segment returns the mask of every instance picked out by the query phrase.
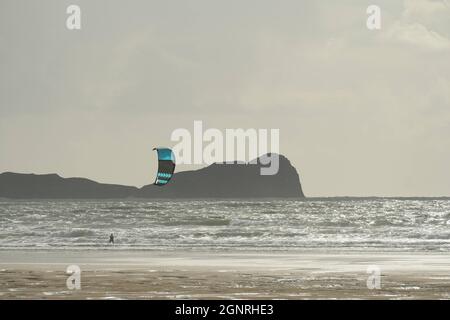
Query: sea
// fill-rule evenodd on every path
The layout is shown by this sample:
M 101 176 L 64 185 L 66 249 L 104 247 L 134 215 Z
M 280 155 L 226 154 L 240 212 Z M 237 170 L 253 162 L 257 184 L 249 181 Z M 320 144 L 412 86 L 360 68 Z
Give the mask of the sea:
M 280 251 L 315 249 L 337 251 L 371 251 L 413 251 L 450 252 L 450 198 L 428 198 L 309 198 L 299 200 L 90 200 L 0 200 L 0 249 L 22 250 L 31 248 L 53 250 L 65 249 L 96 250 L 122 249 L 127 250 L 257 250 Z M 112 232 L 115 238 L 115 245 L 109 245 L 108 241 Z

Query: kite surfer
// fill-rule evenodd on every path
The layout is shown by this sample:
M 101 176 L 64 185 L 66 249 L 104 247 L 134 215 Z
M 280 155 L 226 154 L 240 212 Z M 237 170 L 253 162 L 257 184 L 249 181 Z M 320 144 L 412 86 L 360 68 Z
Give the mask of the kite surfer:
M 112 232 L 109 237 L 109 242 L 107 243 L 112 244 L 114 245 L 114 236 Z

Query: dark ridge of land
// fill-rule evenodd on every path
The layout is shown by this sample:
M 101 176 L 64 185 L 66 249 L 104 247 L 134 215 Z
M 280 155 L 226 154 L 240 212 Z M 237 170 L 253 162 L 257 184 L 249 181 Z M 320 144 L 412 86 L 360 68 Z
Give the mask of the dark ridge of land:
M 220 164 L 216 163 L 202 169 L 175 173 L 171 181 L 166 186 L 160 187 L 152 184 L 139 188 L 121 185 L 100 183 L 84 178 L 64 178 L 56 174 L 27 174 L 7 172 L 0 174 L 0 198 L 27 199 L 105 199 L 128 198 L 158 198 L 162 199 L 199 198 L 304 198 L 299 176 L 296 170 L 285 156 L 279 155 L 279 172 L 274 175 L 261 175 L 260 170 L 263 166 L 257 158 L 256 164 L 234 163 Z

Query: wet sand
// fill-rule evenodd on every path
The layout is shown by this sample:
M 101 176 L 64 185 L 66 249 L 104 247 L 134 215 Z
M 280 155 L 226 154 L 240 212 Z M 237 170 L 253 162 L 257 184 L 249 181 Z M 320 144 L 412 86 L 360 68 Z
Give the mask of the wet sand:
M 339 253 L 304 251 L 281 253 L 257 252 L 237 252 L 231 253 L 175 251 L 171 252 L 149 251 L 124 251 L 112 249 L 91 251 L 73 250 L 34 251 L 10 250 L 0 251 L 0 299 L 450 299 L 450 256 L 446 253 L 375 253 L 345 252 Z M 77 265 L 81 268 L 80 290 L 69 290 L 65 282 L 69 276 L 66 272 L 68 265 Z M 368 289 L 367 284 L 369 266 L 377 266 L 381 272 L 380 289 Z

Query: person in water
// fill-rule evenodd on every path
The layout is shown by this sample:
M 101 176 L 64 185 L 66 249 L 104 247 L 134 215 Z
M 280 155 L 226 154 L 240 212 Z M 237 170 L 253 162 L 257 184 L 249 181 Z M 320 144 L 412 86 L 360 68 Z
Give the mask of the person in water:
M 114 237 L 113 233 L 111 233 L 109 239 L 109 244 L 114 244 Z

